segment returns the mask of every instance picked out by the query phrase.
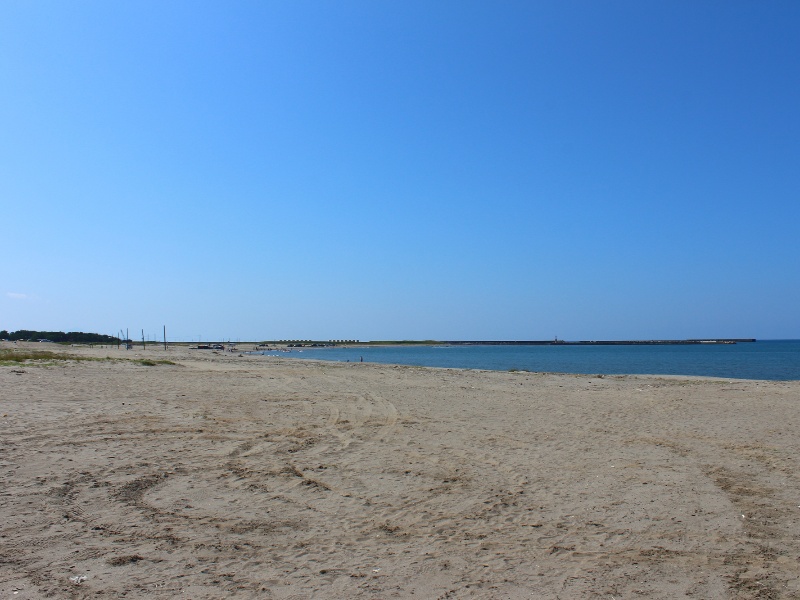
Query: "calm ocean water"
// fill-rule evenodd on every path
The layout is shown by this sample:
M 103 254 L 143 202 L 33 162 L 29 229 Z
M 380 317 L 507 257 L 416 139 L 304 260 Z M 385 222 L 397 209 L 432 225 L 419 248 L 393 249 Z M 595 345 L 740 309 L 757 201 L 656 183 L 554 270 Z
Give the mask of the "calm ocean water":
M 773 380 L 800 380 L 800 340 L 765 340 L 731 345 L 594 346 L 413 346 L 344 348 L 296 349 L 288 353 L 277 353 L 283 357 L 305 359 L 359 362 L 362 357 L 365 362 L 436 367 L 499 370 L 527 370 L 531 371 L 594 374 L 639 374 L 707 376 L 729 378 Z

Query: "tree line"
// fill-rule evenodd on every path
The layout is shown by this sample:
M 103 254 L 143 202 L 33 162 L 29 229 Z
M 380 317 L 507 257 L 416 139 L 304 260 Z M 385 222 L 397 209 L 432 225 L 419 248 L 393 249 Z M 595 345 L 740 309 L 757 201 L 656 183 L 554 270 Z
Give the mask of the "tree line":
M 92 344 L 97 343 L 118 344 L 121 340 L 117 337 L 95 333 L 73 332 L 62 332 L 44 331 L 22 330 L 11 332 L 4 330 L 0 330 L 0 340 L 23 341 L 38 341 L 42 339 L 59 343 L 73 343 Z

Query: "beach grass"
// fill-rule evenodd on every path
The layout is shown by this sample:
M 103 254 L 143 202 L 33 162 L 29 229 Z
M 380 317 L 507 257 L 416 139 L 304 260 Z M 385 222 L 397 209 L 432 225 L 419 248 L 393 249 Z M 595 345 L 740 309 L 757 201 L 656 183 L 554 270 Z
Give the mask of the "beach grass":
M 24 364 L 51 364 L 57 361 L 114 361 L 127 360 L 145 366 L 170 365 L 175 365 L 174 361 L 166 360 L 134 359 L 127 359 L 113 358 L 109 356 L 104 358 L 55 352 L 44 350 L 28 350 L 2 349 L 0 352 L 0 366 L 12 366 Z
M 88 360 L 92 361 L 103 360 L 95 357 L 84 357 L 49 351 L 4 349 L 0 351 L 0 365 L 10 365 L 26 363 L 33 361 L 45 361 Z
M 158 360 L 142 359 L 138 359 L 133 361 L 143 366 L 171 365 L 175 365 L 176 363 L 172 361 L 168 360 Z

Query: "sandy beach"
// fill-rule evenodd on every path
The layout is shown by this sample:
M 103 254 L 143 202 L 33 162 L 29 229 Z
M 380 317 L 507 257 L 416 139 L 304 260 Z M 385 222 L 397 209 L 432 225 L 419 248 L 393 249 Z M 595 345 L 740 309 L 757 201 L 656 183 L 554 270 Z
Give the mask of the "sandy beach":
M 2 347 L 44 349 L 99 359 L 0 366 L 0 598 L 498 598 L 800 598 L 800 399 L 800 383 L 631 376 L 597 376 L 453 370 L 350 363 L 328 363 L 153 346 L 131 350 L 3 343 Z M 169 360 L 176 364 L 143 365 L 138 359 Z

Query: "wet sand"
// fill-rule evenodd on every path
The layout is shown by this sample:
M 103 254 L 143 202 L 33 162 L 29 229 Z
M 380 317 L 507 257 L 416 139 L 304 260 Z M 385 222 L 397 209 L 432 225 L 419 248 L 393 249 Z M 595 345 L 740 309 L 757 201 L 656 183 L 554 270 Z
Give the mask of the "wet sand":
M 611 377 L 453 370 L 350 363 L 329 363 L 159 347 L 129 351 L 30 344 L 30 348 L 56 350 L 103 360 L 0 367 L 0 598 L 118 598 L 793 598 L 800 597 L 800 429 L 800 383 L 629 376 Z M 177 364 L 146 366 L 129 359 L 169 359 Z

